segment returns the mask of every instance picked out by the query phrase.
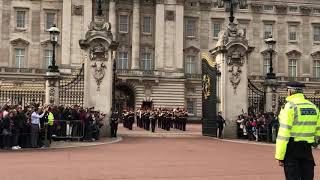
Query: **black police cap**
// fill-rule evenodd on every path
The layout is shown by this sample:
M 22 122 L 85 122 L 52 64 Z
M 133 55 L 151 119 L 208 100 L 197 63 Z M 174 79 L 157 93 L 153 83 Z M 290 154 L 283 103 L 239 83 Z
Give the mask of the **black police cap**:
M 301 88 L 305 87 L 305 84 L 303 83 L 297 82 L 293 81 L 295 82 L 289 82 L 286 84 L 288 87 L 297 88 Z

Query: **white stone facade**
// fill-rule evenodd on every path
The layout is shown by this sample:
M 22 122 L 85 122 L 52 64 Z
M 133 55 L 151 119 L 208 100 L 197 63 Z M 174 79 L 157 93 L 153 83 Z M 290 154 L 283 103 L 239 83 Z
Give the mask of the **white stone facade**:
M 189 107 L 195 116 L 201 117 L 201 67 L 200 54 L 214 48 L 218 39 L 218 32 L 226 27 L 228 14 L 223 6 L 219 6 L 219 0 L 103 0 L 103 13 L 105 17 L 111 24 L 115 40 L 119 42 L 119 46 L 117 54 L 119 70 L 118 76 L 123 82 L 128 83 L 134 88 L 136 108 L 140 107 L 143 101 L 152 101 L 154 107 Z M 47 16 L 54 14 L 54 22 L 61 31 L 57 54 L 57 63 L 63 73 L 70 73 L 74 67 L 78 67 L 83 63 L 84 57 L 78 42 L 84 35 L 92 18 L 95 14 L 95 0 L 44 0 L 40 1 L 28 0 L 0 0 L 0 64 L 1 68 L 0 77 L 2 82 L 18 79 L 22 81 L 29 80 L 41 80 L 45 63 L 46 50 L 50 50 L 49 34 L 46 30 L 47 22 L 51 20 Z M 305 82 L 314 87 L 319 87 L 320 69 L 320 0 L 275 0 L 271 1 L 261 0 L 249 1 L 248 7 L 242 7 L 236 10 L 235 16 L 240 27 L 245 29 L 246 36 L 250 45 L 255 47 L 248 60 L 248 74 L 251 79 L 262 83 L 268 65 L 264 57 L 267 48 L 264 42 L 264 37 L 270 30 L 277 41 L 274 59 L 274 70 L 280 82 L 285 82 L 291 78 Z M 30 69 L 31 73 L 23 75 L 20 70 L 10 76 L 6 72 L 8 68 L 18 68 L 16 67 Z M 16 61 L 20 58 L 21 62 Z

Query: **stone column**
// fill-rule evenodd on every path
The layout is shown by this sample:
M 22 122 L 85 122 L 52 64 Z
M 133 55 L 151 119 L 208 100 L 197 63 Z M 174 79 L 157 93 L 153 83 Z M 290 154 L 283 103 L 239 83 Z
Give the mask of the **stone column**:
M 155 70 L 162 69 L 164 65 L 164 50 L 165 26 L 164 6 L 165 5 L 161 2 L 157 2 L 156 7 L 156 17 L 155 36 Z
M 109 22 L 111 25 L 111 32 L 113 35 L 113 40 L 115 41 L 117 38 L 116 33 L 117 29 L 116 25 L 119 23 L 117 23 L 116 12 L 116 4 L 115 0 L 110 0 L 109 5 Z
M 132 60 L 131 69 L 139 69 L 139 63 L 140 45 L 140 9 L 139 0 L 134 0 L 133 3 L 133 17 L 132 40 Z
M 183 69 L 183 50 L 184 40 L 183 33 L 182 33 L 184 30 L 184 8 L 183 4 L 177 4 L 176 7 L 176 18 L 175 23 L 176 21 L 175 38 L 175 67 L 179 69 Z
M 63 18 L 62 27 L 64 27 L 60 29 L 62 29 L 62 57 L 61 55 L 62 59 L 61 62 L 62 66 L 70 66 L 71 60 L 71 23 L 72 15 L 71 17 L 72 9 L 72 1 L 70 0 L 68 1 L 63 1 Z
M 59 98 L 59 88 L 60 82 L 59 84 L 60 77 L 60 73 L 58 72 L 47 72 L 45 78 L 46 82 L 45 91 L 45 104 L 50 105 L 48 104 L 55 105 L 60 105 Z
M 5 0 L 1 1 L 1 18 L 0 25 L 1 23 L 0 44 L 0 55 L 1 53 L 0 64 L 2 66 L 8 66 L 10 67 L 12 63 L 11 64 L 10 55 L 10 47 L 8 46 L 10 43 L 10 20 L 11 15 L 12 1 L 8 1 Z
M 278 96 L 276 90 L 278 83 L 276 79 L 266 79 L 265 83 L 264 83 L 266 95 L 265 98 L 266 98 L 265 103 L 265 112 L 271 112 L 276 113 L 276 112 L 278 108 L 277 102 Z
M 84 0 L 84 4 L 83 9 L 84 7 L 83 12 L 84 10 L 83 19 L 83 30 L 82 34 L 85 34 L 88 30 L 88 23 L 89 25 L 92 20 L 93 14 L 95 12 L 92 12 L 92 1 Z

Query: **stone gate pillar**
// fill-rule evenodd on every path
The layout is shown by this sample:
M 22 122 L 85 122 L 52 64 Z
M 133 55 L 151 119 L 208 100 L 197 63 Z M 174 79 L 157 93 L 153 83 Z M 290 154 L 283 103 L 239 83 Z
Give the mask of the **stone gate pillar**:
M 80 40 L 79 43 L 81 47 L 85 54 L 84 77 L 84 107 L 94 107 L 94 109 L 106 114 L 104 121 L 104 125 L 100 132 L 102 136 L 110 136 L 110 129 L 109 118 L 111 114 L 112 102 L 112 97 L 113 63 L 115 55 L 115 51 L 117 47 L 117 43 L 113 42 L 113 35 L 111 32 L 111 27 L 110 23 L 105 21 L 105 19 L 102 14 L 98 14 L 90 24 L 89 29 L 86 34 L 84 39 Z
M 265 112 L 271 112 L 276 113 L 278 109 L 278 94 L 276 90 L 278 86 L 278 82 L 277 79 L 266 79 L 264 83 L 265 90 L 266 94 L 265 99 Z
M 218 86 L 219 90 L 221 93 L 219 98 L 221 103 L 219 109 L 222 113 L 222 115 L 225 119 L 227 124 L 224 132 L 224 136 L 230 138 L 235 138 L 237 134 L 236 122 L 237 116 L 245 112 L 247 112 L 248 108 L 248 57 L 253 48 L 249 46 L 248 41 L 245 37 L 243 31 L 237 29 L 237 24 L 230 22 L 226 30 L 220 32 L 219 39 L 215 48 L 210 51 L 217 64 L 217 68 L 221 75 L 221 79 Z
M 45 86 L 45 104 L 49 105 L 60 105 L 59 98 L 59 93 L 60 77 L 60 73 L 58 72 L 47 72 L 45 76 L 46 83 Z

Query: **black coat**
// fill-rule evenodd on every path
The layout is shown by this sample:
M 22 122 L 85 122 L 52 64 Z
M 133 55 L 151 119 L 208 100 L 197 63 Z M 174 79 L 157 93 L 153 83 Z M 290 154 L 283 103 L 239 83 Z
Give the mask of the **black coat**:
M 3 119 L 2 124 L 3 129 L 6 129 L 11 131 L 14 125 L 14 119 L 10 119 L 7 115 L 7 117 Z
M 20 112 L 22 113 L 18 113 L 16 117 L 14 119 L 14 128 L 18 129 L 22 129 L 24 126 L 25 125 L 27 124 L 27 118 L 25 114 L 26 113 Z

